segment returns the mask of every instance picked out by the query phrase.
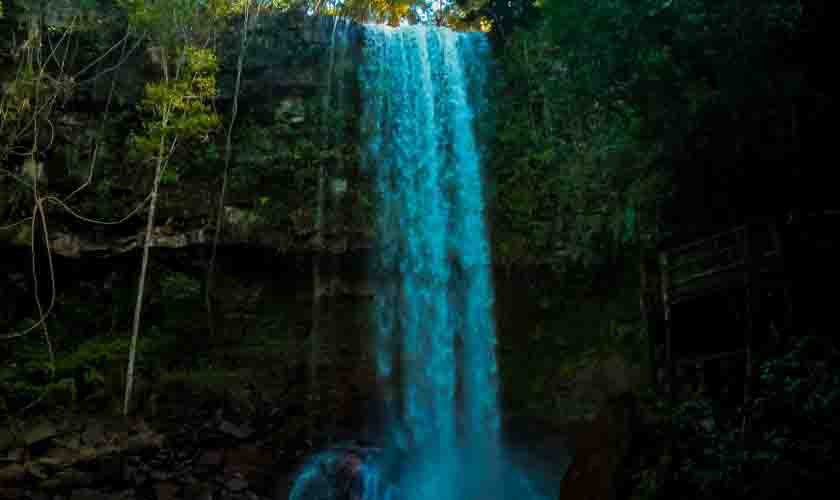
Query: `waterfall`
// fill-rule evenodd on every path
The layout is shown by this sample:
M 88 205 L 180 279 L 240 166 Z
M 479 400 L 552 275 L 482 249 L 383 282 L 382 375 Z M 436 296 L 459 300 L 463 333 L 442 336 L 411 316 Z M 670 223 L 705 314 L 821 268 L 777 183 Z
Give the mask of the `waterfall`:
M 465 68 L 478 66 L 474 60 L 484 58 L 487 48 L 484 35 L 419 26 L 397 29 L 372 25 L 366 29 L 360 80 L 363 103 L 362 127 L 365 139 L 364 162 L 374 172 L 378 207 L 375 277 L 376 287 L 377 370 L 384 393 L 387 426 L 395 445 L 432 464 L 452 459 L 455 450 L 467 450 L 486 463 L 497 453 L 500 423 L 498 409 L 490 259 L 483 210 L 481 173 L 470 100 L 471 81 Z
M 379 448 L 339 446 L 313 457 L 301 472 L 291 494 L 291 500 L 346 498 L 370 500 L 462 500 L 502 498 L 538 499 L 527 480 L 507 464 L 502 450 L 490 253 L 484 210 L 481 158 L 476 131 L 476 115 L 484 103 L 489 46 L 482 33 L 458 33 L 446 28 L 419 26 L 396 28 L 373 25 L 363 27 L 359 78 L 362 107 L 361 125 L 364 166 L 374 179 L 377 235 L 373 266 L 376 370 L 384 408 L 384 427 Z

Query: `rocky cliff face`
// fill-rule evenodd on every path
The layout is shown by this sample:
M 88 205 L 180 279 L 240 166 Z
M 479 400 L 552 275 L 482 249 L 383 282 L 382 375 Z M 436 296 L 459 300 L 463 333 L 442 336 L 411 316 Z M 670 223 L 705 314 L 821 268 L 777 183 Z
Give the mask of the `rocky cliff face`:
M 334 37 L 331 20 L 308 17 L 300 13 L 263 15 L 254 27 L 244 61 L 238 118 L 234 134 L 231 189 L 223 207 L 218 206 L 224 142 L 223 129 L 213 138 L 179 146 L 163 181 L 159 225 L 155 228 L 153 247 L 182 248 L 209 244 L 216 211 L 222 209 L 225 227 L 220 244 L 271 248 L 285 254 L 316 252 L 338 253 L 368 247 L 371 235 L 365 220 L 366 186 L 358 171 L 358 149 L 355 119 L 353 51 L 336 63 L 327 56 Z M 73 214 L 55 202 L 48 205 L 49 241 L 54 254 L 74 258 L 86 256 L 104 257 L 125 254 L 142 244 L 143 210 L 118 225 L 99 225 L 84 219 L 114 222 L 135 210 L 150 189 L 151 169 L 140 159 L 129 157 L 130 139 L 141 127 L 137 106 L 146 83 L 155 80 L 153 48 L 141 43 L 111 75 L 77 88 L 55 112 L 52 145 L 34 168 L 40 169 L 41 189 L 61 198 L 91 180 L 68 204 Z M 233 97 L 239 42 L 237 25 L 220 36 L 217 108 L 225 120 Z M 0 227 L 30 215 L 31 193 L 16 189 L 11 179 L 0 178 Z M 318 169 L 325 163 L 328 180 L 325 237 L 316 243 L 314 223 Z M 29 245 L 32 237 L 29 223 L 0 231 L 0 245 Z M 346 81 L 342 110 L 337 108 L 332 79 Z M 21 163 L 10 167 L 26 177 L 28 167 Z M 336 128 L 342 129 L 341 143 L 331 139 Z M 68 16 L 56 11 L 56 23 L 64 22 Z
M 327 57 L 336 36 L 354 38 L 353 28 L 334 33 L 332 21 L 291 12 L 263 15 L 253 27 L 244 60 L 238 118 L 234 128 L 230 183 L 223 207 L 219 205 L 225 139 L 224 127 L 206 139 L 179 144 L 163 179 L 152 243 L 152 264 L 144 316 L 145 361 L 141 361 L 141 377 L 156 377 L 163 371 L 210 364 L 218 371 L 267 364 L 290 368 L 322 362 L 308 339 L 313 314 L 322 315 L 325 351 L 339 349 L 330 339 L 343 335 L 353 352 L 341 354 L 347 367 L 365 366 L 358 338 L 366 329 L 365 302 L 370 293 L 364 280 L 366 256 L 372 238 L 369 184 L 360 170 L 353 41 L 340 57 Z M 3 169 L 28 182 L 37 178 L 40 194 L 52 196 L 44 203 L 46 224 L 31 224 L 33 193 L 10 176 L 0 175 L 0 335 L 27 330 L 37 317 L 36 295 L 50 314 L 48 323 L 59 366 L 50 375 L 41 330 L 0 346 L 0 413 L 22 407 L 36 397 L 44 384 L 73 379 L 80 400 L 106 388 L 108 379 L 119 380 L 139 270 L 146 212 L 142 205 L 151 188 L 153 168 L 131 153 L 132 136 L 143 128 L 139 104 L 147 82 L 156 80 L 155 47 L 133 42 L 108 54 L 91 69 L 98 77 L 74 87 L 50 115 L 50 142 L 36 161 L 27 163 L 10 156 Z M 239 49 L 239 20 L 234 19 L 230 29 L 218 35 L 217 109 L 224 124 L 230 115 Z M 125 34 L 104 30 L 80 35 L 68 65 L 76 70 L 92 62 Z M 204 301 L 204 280 L 218 210 L 224 221 L 210 315 Z M 320 313 L 312 311 L 314 259 L 320 259 L 320 295 L 329 296 Z M 14 68 L 18 57 L 6 45 L 0 46 L 0 67 Z M 319 174 L 325 176 L 321 224 L 317 222 Z M 60 8 L 49 19 L 59 27 L 74 15 Z M 6 90 L 16 73 L 3 70 L 0 79 Z M 26 17 L 18 17 L 18 35 L 27 31 Z M 338 357 L 327 352 L 324 365 Z M 208 337 L 211 322 L 217 335 Z

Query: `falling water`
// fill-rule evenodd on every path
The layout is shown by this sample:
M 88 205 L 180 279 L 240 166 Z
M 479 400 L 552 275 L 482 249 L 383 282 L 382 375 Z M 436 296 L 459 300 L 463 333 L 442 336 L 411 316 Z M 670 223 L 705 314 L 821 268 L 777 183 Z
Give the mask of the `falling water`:
M 464 66 L 485 55 L 486 42 L 483 36 L 420 26 L 399 29 L 377 26 L 367 28 L 362 71 L 363 125 L 366 130 L 366 163 L 376 171 L 376 188 L 379 203 L 375 309 L 378 339 L 376 368 L 385 392 L 387 422 L 396 446 L 409 451 L 422 463 L 423 475 L 427 465 L 435 464 L 441 484 L 432 484 L 425 476 L 421 485 L 437 489 L 451 488 L 447 475 L 463 477 L 456 462 L 453 452 L 469 450 L 489 468 L 471 473 L 489 472 L 499 442 L 499 424 L 489 251 L 484 221 L 480 161 L 474 133 L 474 115 L 468 96 L 470 85 Z M 434 491 L 432 498 L 450 498 L 446 491 Z
M 446 28 L 365 26 L 360 71 L 362 106 L 363 160 L 375 180 L 377 199 L 377 243 L 373 273 L 375 286 L 376 366 L 385 412 L 382 451 L 362 458 L 359 451 L 334 449 L 313 458 L 298 478 L 291 499 L 336 498 L 336 490 L 317 487 L 349 481 L 347 488 L 355 488 L 355 496 L 367 500 L 467 500 L 508 496 L 514 488 L 518 498 L 538 498 L 521 478 L 510 480 L 510 468 L 505 465 L 501 443 L 490 258 L 484 214 L 480 155 L 476 137 L 476 109 L 481 103 L 489 48 L 483 33 L 457 33 Z M 347 479 L 347 469 L 353 469 L 356 480 Z

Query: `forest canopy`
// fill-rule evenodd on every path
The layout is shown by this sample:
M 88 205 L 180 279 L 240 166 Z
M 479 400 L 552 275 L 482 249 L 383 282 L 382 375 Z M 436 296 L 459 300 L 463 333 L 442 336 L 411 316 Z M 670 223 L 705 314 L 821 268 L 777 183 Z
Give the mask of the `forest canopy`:
M 655 244 L 728 227 L 755 216 L 779 216 L 804 202 L 804 193 L 820 186 L 823 172 L 800 161 L 804 143 L 818 137 L 829 100 L 826 85 L 806 62 L 824 49 L 811 35 L 822 13 L 822 3 L 784 0 L 724 2 L 653 0 L 546 0 L 539 3 L 490 1 L 474 12 L 494 19 L 492 34 L 504 68 L 497 113 L 501 120 L 491 163 L 499 166 L 503 209 L 512 234 L 524 244 L 544 243 L 540 256 L 561 246 L 573 255 L 603 258 L 605 249 L 631 241 Z M 826 198 L 815 197 L 808 202 L 825 204 Z M 691 218 L 691 227 L 680 222 Z

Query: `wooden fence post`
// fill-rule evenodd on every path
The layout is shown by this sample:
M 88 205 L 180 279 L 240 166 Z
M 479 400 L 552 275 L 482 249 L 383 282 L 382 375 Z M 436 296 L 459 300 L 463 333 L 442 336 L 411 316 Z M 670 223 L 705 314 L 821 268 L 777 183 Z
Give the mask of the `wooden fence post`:
M 751 396 L 752 384 L 753 341 L 755 325 L 755 319 L 754 315 L 758 313 L 759 290 L 757 288 L 757 275 L 754 230 L 755 232 L 755 223 L 747 223 L 742 243 L 745 268 L 746 319 L 745 340 L 745 360 L 744 401 L 748 401 Z
M 674 370 L 674 366 L 672 336 L 672 314 L 670 298 L 670 278 L 668 268 L 669 261 L 667 252 L 660 252 L 660 265 L 662 302 L 664 314 L 665 354 L 665 378 L 666 388 L 672 401 L 674 400 L 676 393 Z

